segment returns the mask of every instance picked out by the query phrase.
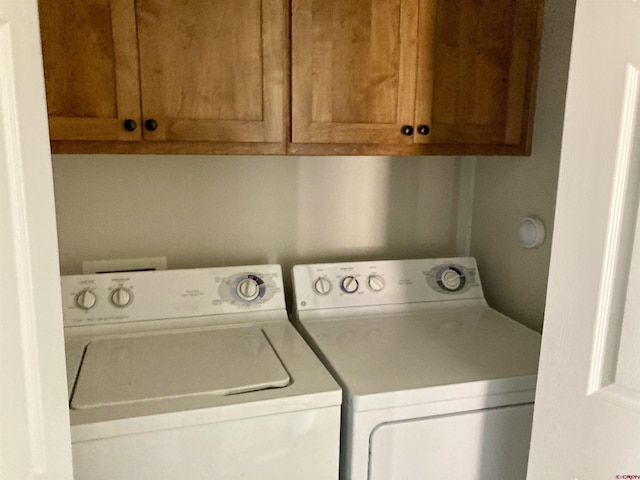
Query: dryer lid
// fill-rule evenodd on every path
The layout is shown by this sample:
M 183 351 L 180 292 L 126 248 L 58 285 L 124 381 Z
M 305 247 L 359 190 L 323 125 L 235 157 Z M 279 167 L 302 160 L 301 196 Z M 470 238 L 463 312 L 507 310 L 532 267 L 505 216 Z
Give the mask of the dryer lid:
M 535 386 L 541 336 L 488 307 L 478 307 L 457 307 L 384 315 L 302 321 L 303 326 L 319 349 L 345 390 L 347 400 L 355 411 L 361 411 L 438 401 L 443 399 L 464 398 L 518 391 L 533 390 Z
M 227 395 L 289 385 L 291 379 L 262 329 L 256 326 L 250 326 L 174 333 L 161 333 L 102 339 L 90 342 L 87 346 L 71 401 L 71 408 L 79 409 L 198 395 Z

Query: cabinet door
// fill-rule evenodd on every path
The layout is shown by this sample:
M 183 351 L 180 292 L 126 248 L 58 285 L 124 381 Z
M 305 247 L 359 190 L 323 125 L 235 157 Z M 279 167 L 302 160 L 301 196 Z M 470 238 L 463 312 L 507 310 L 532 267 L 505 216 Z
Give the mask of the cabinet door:
M 419 81 L 415 123 L 430 125 L 429 135 L 416 135 L 416 141 L 422 143 L 516 145 L 529 141 L 530 118 L 532 114 L 535 71 L 537 60 L 542 2 L 535 0 L 439 0 L 436 7 L 435 22 L 435 34 L 432 39 L 420 41 L 420 57 L 433 58 L 432 71 L 433 77 L 427 82 Z
M 187 1 L 137 0 L 137 10 L 143 118 L 157 121 L 157 130 L 145 129 L 144 140 L 169 140 L 239 142 L 280 142 L 284 140 L 283 103 L 284 77 L 286 57 L 285 18 L 284 0 L 193 0 Z
M 292 0 L 292 141 L 300 143 L 366 143 L 411 144 L 412 138 L 401 133 L 402 125 L 413 125 L 414 114 L 417 49 L 418 2 L 414 0 Z
M 52 140 L 141 140 L 141 128 L 129 132 L 124 126 L 125 120 L 130 119 L 140 124 L 140 103 L 135 14 L 132 0 L 39 0 L 40 19 L 50 134 Z

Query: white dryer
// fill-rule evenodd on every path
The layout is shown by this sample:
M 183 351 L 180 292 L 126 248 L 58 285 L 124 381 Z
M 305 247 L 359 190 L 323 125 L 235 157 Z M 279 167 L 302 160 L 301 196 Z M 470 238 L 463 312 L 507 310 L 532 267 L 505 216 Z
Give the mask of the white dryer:
M 338 385 L 287 320 L 281 270 L 278 265 L 63 276 L 62 283 L 73 458 L 76 480 L 211 480 L 264 480 L 337 479 L 338 473 L 339 431 L 341 393 Z
M 541 336 L 490 308 L 485 301 L 475 260 L 471 258 L 360 262 L 294 266 L 293 273 L 297 325 L 344 389 L 341 455 L 341 478 L 345 480 L 390 480 L 459 478 L 466 480 L 525 480 Z

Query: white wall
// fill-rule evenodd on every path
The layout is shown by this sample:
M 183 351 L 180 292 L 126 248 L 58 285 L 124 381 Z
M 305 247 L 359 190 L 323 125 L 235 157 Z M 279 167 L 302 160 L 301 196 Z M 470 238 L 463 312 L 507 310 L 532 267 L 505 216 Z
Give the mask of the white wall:
M 471 253 L 477 258 L 487 299 L 492 306 L 536 330 L 541 330 L 543 320 L 555 204 L 569 57 L 575 0 L 546 0 L 545 14 L 534 133 L 533 152 L 532 157 L 478 157 L 476 168 L 475 198 L 473 211 Z M 540 217 L 546 225 L 549 235 L 545 244 L 536 249 L 527 250 L 517 242 L 517 229 L 521 218 L 532 215 Z
M 81 273 L 81 261 L 88 260 L 167 256 L 169 268 L 180 268 L 258 263 L 281 263 L 287 272 L 294 263 L 376 258 L 398 258 L 447 256 L 456 254 L 457 218 L 458 205 L 459 161 L 454 158 L 324 157 L 158 156 L 99 155 L 55 155 L 53 163 L 62 274 Z

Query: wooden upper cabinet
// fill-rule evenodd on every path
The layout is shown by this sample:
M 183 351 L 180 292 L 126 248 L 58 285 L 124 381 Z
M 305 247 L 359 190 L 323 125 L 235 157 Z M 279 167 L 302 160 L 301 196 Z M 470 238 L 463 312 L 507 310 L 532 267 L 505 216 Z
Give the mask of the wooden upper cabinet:
M 136 0 L 141 76 L 142 110 L 145 121 L 153 118 L 159 126 L 154 131 L 145 130 L 144 140 L 186 140 L 236 142 L 284 142 L 284 84 L 286 60 L 285 12 L 282 0 L 192 0 L 188 1 Z
M 292 0 L 292 142 L 297 143 L 327 143 L 416 145 L 414 150 L 402 149 L 402 153 L 492 153 L 485 146 L 513 146 L 505 153 L 527 153 L 530 146 L 534 94 L 542 12 L 542 0 Z M 449 149 L 430 150 L 421 144 L 450 145 Z
M 53 140 L 144 140 L 222 142 L 279 142 L 284 146 L 284 95 L 287 42 L 285 27 L 286 13 L 284 0 L 200 0 L 178 1 L 152 0 L 40 0 L 39 5 L 51 136 Z M 123 124 L 127 118 L 137 123 L 135 131 L 129 133 Z M 142 145 L 131 151 L 155 151 Z
M 51 135 L 56 153 L 245 153 L 422 155 L 427 154 L 526 154 L 530 152 L 543 0 L 39 0 L 44 62 Z M 286 96 L 290 74 L 291 92 Z
M 124 123 L 128 118 L 140 124 L 140 104 L 137 48 L 134 6 L 132 0 L 39 0 L 39 6 L 46 89 L 51 139 L 61 140 L 141 140 L 141 128 L 128 132 L 124 127 Z
M 337 143 L 412 143 L 411 136 L 402 135 L 402 125 L 413 125 L 417 58 L 418 1 L 414 0 L 292 0 L 292 142 Z
M 476 144 L 519 145 L 528 148 L 533 109 L 542 2 L 534 0 L 438 0 L 434 22 L 435 32 L 431 44 L 421 43 L 421 54 L 433 60 L 432 86 L 427 90 L 418 90 L 416 122 L 429 122 L 431 131 L 428 136 L 418 136 L 416 141 L 449 144 Z

